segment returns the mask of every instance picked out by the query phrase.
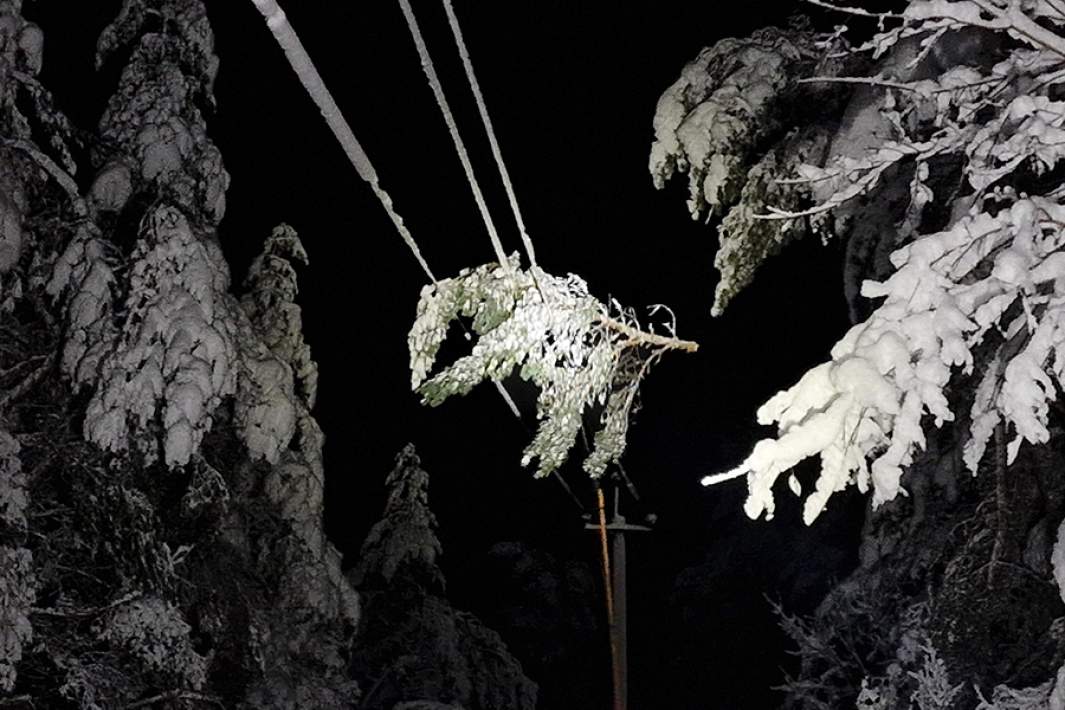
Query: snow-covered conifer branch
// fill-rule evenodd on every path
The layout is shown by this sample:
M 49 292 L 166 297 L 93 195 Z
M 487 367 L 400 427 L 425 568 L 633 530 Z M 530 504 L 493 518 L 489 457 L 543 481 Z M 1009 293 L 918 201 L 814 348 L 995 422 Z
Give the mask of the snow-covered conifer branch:
M 719 228 L 720 247 L 714 263 L 722 274 L 712 312 L 719 316 L 734 296 L 750 282 L 759 264 L 800 233 L 804 223 L 798 220 L 757 220 L 770 205 L 798 213 L 811 205 L 804 188 L 777 182 L 780 177 L 798 177 L 795 168 L 803 162 L 817 162 L 827 146 L 827 130 L 811 125 L 787 133 L 781 130 L 797 105 L 816 103 L 828 109 L 837 101 L 820 87 L 800 85 L 795 80 L 807 75 L 834 76 L 849 60 L 824 59 L 824 54 L 842 46 L 836 37 L 799 31 L 785 32 L 769 28 L 746 39 L 726 39 L 700 53 L 659 99 L 654 119 L 655 137 L 648 165 L 657 189 L 677 173 L 688 173 L 689 194 L 688 209 L 694 219 L 708 212 L 722 216 Z M 802 97 L 801 90 L 817 95 L 816 102 Z
M 515 254 L 507 271 L 495 264 L 464 270 L 457 276 L 423 288 L 416 318 L 408 337 L 413 388 L 432 406 L 451 396 L 465 394 L 483 380 L 500 381 L 517 369 L 519 376 L 539 387 L 538 411 L 539 429 L 523 455 L 523 466 L 538 458 L 537 476 L 549 475 L 565 461 L 576 440 L 584 413 L 592 407 L 604 406 L 594 449 L 583 467 L 595 478 L 622 455 L 635 390 L 650 366 L 667 350 L 695 351 L 697 344 L 640 330 L 624 313 L 614 313 L 589 294 L 585 282 L 573 275 L 563 278 L 541 272 L 534 280 L 533 273 L 519 269 Z M 471 352 L 430 377 L 451 322 L 467 317 L 477 338 Z
M 1065 159 L 1065 102 L 1059 101 L 1060 57 L 1056 53 L 1065 40 L 1045 26 L 1029 27 L 1040 14 L 1023 14 L 1020 5 L 938 0 L 913 0 L 902 18 L 910 34 L 942 38 L 944 27 L 975 26 L 1008 33 L 1035 47 L 1001 44 L 995 62 L 965 67 L 964 57 L 933 78 L 869 79 L 870 110 L 844 118 L 822 162 L 791 163 L 798 179 L 778 162 L 778 189 L 798 189 L 811 203 L 800 209 L 763 202 L 763 213 L 751 215 L 748 225 L 764 219 L 792 226 L 809 217 L 832 220 L 846 235 L 848 220 L 863 221 L 863 196 L 875 205 L 882 191 L 908 185 L 908 205 L 880 227 L 896 245 L 882 278 L 861 284 L 862 296 L 883 301 L 832 348 L 831 360 L 811 370 L 792 387 L 767 401 L 757 413 L 760 423 L 777 425 L 778 435 L 760 441 L 746 460 L 732 471 L 706 478 L 710 484 L 745 475 L 750 490 L 745 509 L 751 517 L 774 514 L 773 487 L 778 478 L 806 457 L 819 456 L 822 471 L 805 503 L 804 520 L 812 523 L 832 495 L 853 483 L 878 505 L 901 493 L 903 474 L 926 443 L 926 428 L 955 420 L 958 400 L 949 387 L 960 376 L 978 372 L 979 386 L 970 400 L 962 455 L 967 469 L 976 474 L 991 434 L 1002 425 L 1008 430 L 1007 459 L 1012 463 L 1023 441 L 1036 446 L 1050 440 L 1050 405 L 1065 382 L 1065 213 L 1057 183 L 1043 179 Z M 885 30 L 870 43 L 895 44 L 901 35 L 897 30 Z M 827 75 L 799 83 L 857 83 L 848 77 Z M 763 237 L 750 229 L 731 233 L 757 246 Z M 930 58 L 927 45 L 919 50 L 917 62 Z

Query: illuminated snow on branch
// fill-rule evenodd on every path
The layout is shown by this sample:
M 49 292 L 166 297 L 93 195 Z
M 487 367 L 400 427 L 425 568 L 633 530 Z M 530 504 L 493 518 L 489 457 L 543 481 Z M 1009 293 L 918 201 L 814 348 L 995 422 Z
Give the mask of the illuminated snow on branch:
M 413 389 L 422 395 L 424 402 L 434 406 L 453 395 L 464 395 L 483 380 L 500 381 L 516 370 L 521 378 L 535 384 L 540 390 L 537 407 L 538 431 L 522 455 L 523 466 L 538 460 L 537 476 L 545 476 L 556 470 L 567 458 L 580 429 L 584 413 L 592 407 L 604 407 L 593 450 L 584 463 L 585 470 L 596 478 L 624 452 L 629 415 L 641 380 L 653 363 L 668 349 L 696 350 L 694 343 L 640 331 L 631 313 L 614 313 L 589 294 L 586 283 L 574 274 L 563 278 L 520 270 L 516 254 L 505 269 L 497 263 L 464 270 L 457 277 L 424 287 L 418 304 L 417 316 L 408 337 Z M 472 319 L 471 328 L 477 338 L 470 353 L 430 377 L 438 352 L 447 335 L 450 324 L 462 317 Z
M 37 581 L 34 574 L 33 554 L 29 548 L 0 545 L 0 692 L 9 693 L 14 689 L 17 676 L 16 669 L 33 639 L 33 630 L 29 617 L 36 594 Z M 0 526 L 21 533 L 27 528 L 26 514 L 29 503 L 25 476 L 22 470 L 18 440 L 0 427 Z
M 148 219 L 145 232 L 134 253 L 130 279 L 130 292 L 124 308 L 129 315 L 115 350 L 101 365 L 100 382 L 89 404 L 85 423 L 86 437 L 109 451 L 124 452 L 132 445 L 150 462 L 157 458 L 157 438 L 162 437 L 164 460 L 168 466 L 185 465 L 195 452 L 204 433 L 211 428 L 212 413 L 224 397 L 236 392 L 236 334 L 227 296 L 228 272 L 218 244 L 195 234 L 179 210 L 167 207 L 158 209 Z
M 818 456 L 821 472 L 805 502 L 804 519 L 809 524 L 821 513 L 831 495 L 852 484 L 871 494 L 874 507 L 899 495 L 903 473 L 926 444 L 926 430 L 957 418 L 947 391 L 960 375 L 973 375 L 976 389 L 963 438 L 963 457 L 967 469 L 975 475 L 994 431 L 1004 426 L 1006 463 L 1012 463 L 1022 443 L 1041 444 L 1049 441 L 1049 406 L 1065 382 L 1065 213 L 1057 180 L 1041 180 L 1065 158 L 1065 103 L 1057 100 L 1064 77 L 1056 50 L 1065 40 L 1043 28 L 985 72 L 961 66 L 930 80 L 888 83 L 880 88 L 878 136 L 849 134 L 847 149 L 834 149 L 823 163 L 799 166 L 800 178 L 784 182 L 806 188 L 814 206 L 801 210 L 769 206 L 762 218 L 787 222 L 851 209 L 855 198 L 873 193 L 892 174 L 910 175 L 910 205 L 897 229 L 900 246 L 890 255 L 890 276 L 861 284 L 863 297 L 882 300 L 868 318 L 856 325 L 831 349 L 831 360 L 812 369 L 793 386 L 773 397 L 757 411 L 760 424 L 777 426 L 777 435 L 759 442 L 736 469 L 704 479 L 705 485 L 746 475 L 750 492 L 744 508 L 750 517 L 774 515 L 774 483 L 803 459 Z M 996 9 L 991 20 L 971 2 L 912 2 L 904 21 L 909 32 L 931 36 L 944 27 L 975 25 L 1014 32 L 1032 19 L 1022 13 Z M 961 189 L 936 195 L 930 168 L 950 159 L 959 165 Z M 924 211 L 934 204 L 944 215 L 945 227 L 922 231 Z M 881 33 L 879 43 L 890 47 L 901 37 L 898 29 Z M 802 494 L 797 479 L 790 477 L 792 491 Z

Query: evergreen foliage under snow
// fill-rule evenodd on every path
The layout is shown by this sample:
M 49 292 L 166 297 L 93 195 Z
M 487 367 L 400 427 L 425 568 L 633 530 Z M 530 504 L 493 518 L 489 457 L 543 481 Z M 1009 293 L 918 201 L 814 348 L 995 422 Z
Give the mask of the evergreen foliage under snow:
M 297 235 L 287 226 L 276 229 L 251 270 L 243 301 L 234 296 L 217 234 L 228 178 L 200 110 L 213 104 L 211 88 L 218 62 L 202 0 L 125 0 L 98 42 L 98 64 L 122 62 L 119 82 L 96 132 L 75 132 L 35 77 L 41 61 L 41 29 L 21 18 L 18 0 L 0 0 L 0 335 L 0 650 L 0 704 L 86 708 L 162 707 L 346 708 L 360 695 L 346 665 L 350 634 L 359 622 L 359 598 L 340 572 L 340 556 L 323 534 L 323 434 L 310 412 L 316 396 L 316 368 L 302 334 L 292 261 L 307 262 Z M 91 180 L 75 181 L 72 174 L 87 167 Z
M 413 445 L 409 444 L 396 456 L 396 465 L 387 478 L 389 496 L 382 518 L 374 525 L 363 544 L 358 563 L 348 576 L 366 600 L 365 613 L 353 646 L 353 668 L 355 676 L 369 690 L 360 703 L 367 710 L 392 710 L 399 707 L 420 708 L 459 707 L 468 710 L 534 710 L 538 691 L 498 634 L 471 614 L 455 610 L 443 596 L 445 581 L 438 561 L 443 549 L 436 535 L 436 521 L 428 502 L 429 475 L 422 467 Z
M 855 52 L 869 51 L 876 56 L 911 53 L 913 59 L 895 74 L 854 80 L 868 84 L 863 110 L 876 116 L 840 124 L 824 160 L 794 144 L 779 175 L 804 193 L 808 206 L 757 204 L 760 223 L 846 232 L 873 221 L 883 241 L 895 244 L 886 278 L 861 284 L 861 294 L 877 303 L 871 315 L 853 327 L 832 349 L 831 360 L 809 371 L 798 383 L 767 401 L 758 411 L 759 423 L 777 425 L 777 436 L 761 440 L 741 466 L 710 481 L 746 474 L 750 491 L 745 510 L 752 517 L 774 514 L 773 485 L 802 459 L 819 456 L 822 470 L 804 507 L 807 524 L 817 517 L 833 494 L 852 484 L 871 493 L 876 506 L 899 494 L 903 473 L 926 444 L 929 429 L 957 419 L 968 424 L 964 444 L 964 464 L 975 474 L 996 429 L 1003 428 L 1006 464 L 1013 461 L 1023 441 L 1035 446 L 1049 440 L 1048 410 L 1065 378 L 1065 238 L 1060 228 L 1064 216 L 1056 181 L 1047 179 L 1065 155 L 1065 106 L 1056 47 L 1065 42 L 1052 30 L 1030 36 L 1030 16 L 996 8 L 993 23 L 979 16 L 973 3 L 911 1 L 898 27 L 883 30 Z M 936 43 L 954 41 L 950 32 L 966 29 L 984 42 L 978 64 L 921 70 L 939 58 Z M 737 109 L 764 97 L 757 82 L 727 91 L 735 79 L 694 64 L 687 71 L 703 71 L 744 121 L 757 122 L 759 114 Z M 890 220 L 876 219 L 873 210 L 881 191 L 901 182 L 909 184 L 908 206 Z M 968 376 L 980 383 L 974 399 L 952 397 L 952 386 Z M 764 238 L 757 229 L 729 232 L 729 239 L 751 239 L 758 254 Z M 1039 3 L 1041 23 L 1062 27 L 1065 17 Z M 830 84 L 839 76 L 828 71 L 792 88 Z M 723 248 L 719 256 L 744 264 L 739 251 Z M 725 269 L 719 289 L 731 292 L 733 279 Z M 812 43 L 826 50 L 836 40 L 825 36 Z M 996 38 L 998 32 L 1016 32 L 1014 43 Z M 701 136 L 712 145 L 715 133 L 704 126 Z M 697 107 L 683 121 L 695 121 Z
M 409 444 L 397 455 L 395 466 L 386 479 L 389 495 L 382 519 L 373 526 L 363 543 L 356 567 L 348 573 L 348 577 L 356 587 L 370 581 L 388 584 L 402 567 L 409 565 L 428 572 L 426 583 L 435 589 L 443 591 L 443 577 L 436 560 L 443 550 L 436 535 L 437 521 L 429 506 L 428 495 L 429 476 L 421 466 L 413 444 Z
M 576 441 L 585 413 L 595 407 L 603 407 L 591 454 L 584 460 L 584 470 L 596 478 L 624 453 L 630 413 L 643 376 L 665 350 L 675 348 L 694 349 L 694 344 L 640 332 L 635 317 L 627 310 L 612 314 L 609 308 L 589 294 L 586 283 L 576 275 L 559 278 L 539 271 L 520 271 L 516 255 L 504 266 L 495 263 L 461 271 L 459 275 L 424 287 L 418 304 L 416 318 L 408 337 L 413 388 L 423 396 L 423 401 L 434 406 L 453 395 L 464 395 L 483 380 L 499 382 L 514 372 L 539 388 L 537 415 L 540 422 L 536 435 L 523 452 L 522 465 L 538 460 L 537 477 L 547 476 L 564 463 Z M 470 328 L 477 337 L 470 353 L 430 376 L 451 324 L 470 318 Z

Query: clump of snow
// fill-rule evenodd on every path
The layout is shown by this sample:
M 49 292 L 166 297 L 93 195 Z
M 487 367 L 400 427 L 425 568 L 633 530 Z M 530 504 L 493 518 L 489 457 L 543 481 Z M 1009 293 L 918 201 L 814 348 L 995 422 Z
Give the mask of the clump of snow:
M 126 0 L 117 19 L 101 34 L 97 49 L 97 66 L 111 54 L 140 37 L 100 123 L 101 134 L 132 170 L 135 192 L 152 183 L 164 188 L 165 193 L 189 214 L 199 215 L 214 225 L 221 221 L 225 208 L 225 191 L 229 181 L 219 151 L 208 137 L 204 119 L 192 96 L 200 92 L 209 99 L 218 61 L 213 51 L 213 40 L 202 0 L 176 0 L 159 5 L 138 0 Z M 173 29 L 168 33 L 141 32 L 145 23 L 155 18 Z
M 1054 699 L 1057 692 L 1053 687 L 1054 683 L 1053 679 L 1041 684 L 1024 688 L 1013 688 L 1002 684 L 994 686 L 990 700 L 984 697 L 983 693 L 977 688 L 976 692 L 979 702 L 975 710 L 1061 710 L 1061 696 L 1057 694 L 1057 700 Z
M 247 352 L 242 361 L 242 371 L 236 408 L 236 417 L 243 440 L 253 458 L 261 458 L 275 464 L 296 431 L 297 415 L 292 392 L 292 373 L 290 368 L 264 348 L 256 352 Z
M 133 253 L 128 294 L 124 307 L 127 317 L 115 348 L 101 364 L 99 381 L 88 407 L 84 428 L 88 439 L 111 451 L 120 452 L 133 448 L 150 462 L 157 458 L 157 441 L 162 438 L 163 460 L 169 467 L 186 465 L 212 423 L 212 414 L 223 398 L 236 392 L 236 331 L 231 302 L 227 300 L 228 270 L 219 248 L 210 236 L 195 234 L 184 215 L 174 207 L 159 207 L 145 221 L 145 230 Z
M 26 526 L 26 511 L 28 504 L 25 476 L 23 472 L 19 455 L 20 447 L 18 440 L 5 430 L 0 427 L 0 522 L 12 529 L 21 530 Z
M 100 233 L 90 221 L 80 225 L 74 237 L 54 265 L 52 277 L 46 286 L 46 292 L 55 299 L 65 298 L 66 332 L 61 361 L 61 370 L 79 386 L 95 384 L 101 360 L 114 346 L 118 333 L 114 321 L 114 295 L 116 284 L 113 266 L 116 261 L 116 249 Z
M 185 687 L 197 690 L 202 688 L 206 682 L 207 660 L 194 651 L 189 634 L 191 628 L 174 603 L 152 596 L 147 596 L 121 604 L 108 614 L 103 622 L 98 625 L 97 634 L 100 639 L 138 659 L 148 671 L 168 679 L 173 679 Z
M 106 212 L 120 212 L 128 202 L 133 193 L 133 180 L 130 167 L 120 160 L 111 160 L 97 174 L 89 190 L 89 197 L 96 210 Z
M 0 545 L 0 692 L 9 693 L 14 689 L 17 676 L 16 667 L 22 658 L 24 650 L 33 638 L 33 630 L 29 618 L 31 608 L 36 596 L 36 580 L 33 570 L 33 555 L 28 549 Z
M 749 154 L 761 138 L 778 127 L 779 118 L 774 111 L 774 104 L 791 81 L 800 62 L 812 63 L 816 56 L 814 48 L 801 33 L 786 32 L 770 28 L 745 39 L 726 39 L 705 50 L 683 69 L 681 76 L 659 99 L 653 122 L 655 134 L 649 161 L 649 168 L 657 188 L 661 189 L 676 172 L 689 173 L 689 209 L 694 220 L 707 211 L 719 211 L 733 203 L 742 187 Z

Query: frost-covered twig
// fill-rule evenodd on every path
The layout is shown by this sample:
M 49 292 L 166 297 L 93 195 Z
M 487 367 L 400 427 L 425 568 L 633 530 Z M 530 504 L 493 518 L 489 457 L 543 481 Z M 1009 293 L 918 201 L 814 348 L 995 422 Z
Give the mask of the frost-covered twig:
M 919 92 L 919 89 L 910 84 L 882 79 L 878 77 L 862 77 L 840 76 L 836 77 L 828 76 L 816 76 L 798 79 L 796 83 L 801 84 L 835 83 L 846 84 L 855 84 L 875 86 L 880 86 L 886 88 L 892 88 L 906 91 Z
M 219 698 L 209 695 L 189 690 L 177 689 L 154 695 L 123 706 L 123 710 L 132 710 L 170 701 L 194 701 L 209 704 L 221 708 L 225 707 Z
M 26 140 L 16 139 L 5 139 L 2 144 L 24 153 L 32 159 L 53 178 L 56 182 L 67 194 L 75 208 L 77 213 L 83 215 L 86 211 L 84 201 L 81 197 L 76 183 L 73 177 L 53 160 Z
M 905 83 L 887 80 L 877 76 L 870 77 L 850 76 L 814 76 L 796 80 L 800 84 L 811 84 L 832 83 L 877 86 L 905 91 L 927 96 L 933 96 L 940 93 L 954 92 L 1001 81 L 1000 77 L 990 77 L 964 84 L 945 87 L 931 88 L 924 82 Z
M 904 16 L 897 13 L 887 12 L 874 12 L 858 7 L 842 6 L 827 2 L 824 0 L 804 0 L 807 4 L 851 15 L 882 20 L 890 18 L 901 18 Z

